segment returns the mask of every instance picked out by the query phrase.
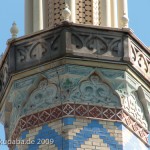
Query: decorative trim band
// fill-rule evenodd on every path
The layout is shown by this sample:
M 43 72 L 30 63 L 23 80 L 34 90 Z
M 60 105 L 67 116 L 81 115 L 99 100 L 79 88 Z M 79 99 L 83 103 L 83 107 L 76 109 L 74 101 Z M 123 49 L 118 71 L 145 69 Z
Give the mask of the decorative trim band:
M 47 123 L 64 117 L 68 117 L 72 116 L 77 117 L 83 117 L 87 118 L 104 120 L 115 121 L 123 122 L 123 124 L 124 124 L 131 130 L 146 144 L 148 144 L 148 131 L 146 130 L 138 123 L 132 118 L 121 108 L 111 108 L 86 104 L 67 103 L 65 104 L 64 104 L 45 110 L 29 115 L 23 117 L 19 120 L 17 125 L 12 135 L 11 139 L 13 140 L 17 139 L 21 132 L 25 130 L 39 126 L 45 123 Z M 9 145 L 10 148 L 13 145 Z

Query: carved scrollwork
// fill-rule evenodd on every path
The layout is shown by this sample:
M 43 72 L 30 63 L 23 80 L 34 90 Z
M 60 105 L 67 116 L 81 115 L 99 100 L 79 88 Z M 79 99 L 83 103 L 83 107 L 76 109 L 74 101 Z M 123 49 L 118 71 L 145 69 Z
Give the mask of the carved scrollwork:
M 86 47 L 91 51 L 94 53 L 101 55 L 107 52 L 108 48 L 107 49 L 107 44 L 100 38 L 96 36 L 97 37 L 93 37 L 88 40 L 86 44 Z
M 95 34 L 83 33 L 81 34 L 77 32 L 76 33 L 72 33 L 71 37 L 71 41 L 73 46 L 73 50 L 81 53 L 94 54 L 107 56 L 114 57 L 123 57 L 122 39 L 117 37 L 113 37 L 105 35 L 101 35 L 96 33 Z
M 72 34 L 72 38 L 71 36 L 72 40 L 72 44 L 74 44 L 77 49 L 79 49 L 83 48 L 83 43 L 79 36 L 75 35 L 77 34 Z
M 143 69 L 147 74 L 148 71 L 148 65 L 143 55 L 140 53 L 137 57 L 139 67 Z
M 38 60 L 42 58 L 46 53 L 48 51 L 47 44 L 44 42 L 38 42 L 34 43 L 30 51 L 30 58 L 33 59 L 38 59 Z
M 123 50 L 121 49 L 122 47 L 121 40 L 116 40 L 118 41 L 114 41 L 111 46 L 111 51 L 113 56 L 118 56 L 119 57 L 123 56 Z
M 3 90 L 8 80 L 9 75 L 8 74 L 8 60 L 6 60 L 1 70 L 0 75 L 0 92 Z
M 145 53 L 142 53 L 141 49 L 138 47 L 133 43 L 131 45 L 131 60 L 133 64 L 136 68 L 137 69 L 139 69 L 141 73 L 147 74 L 147 76 L 145 77 L 150 78 L 150 68 L 149 70 L 150 66 L 149 61 L 150 63 L 150 61 L 146 55 L 143 54 Z
M 2 70 L 3 70 L 3 83 L 6 84 L 8 77 L 8 65 L 9 64 L 5 63 Z
M 119 97 L 111 88 L 106 82 L 102 81 L 102 80 L 98 74 L 94 72 L 89 76 L 87 80 L 84 80 L 79 83 L 79 86 L 78 86 L 72 90 L 72 92 L 70 96 L 70 100 L 71 99 L 77 102 L 83 102 L 94 103 L 102 105 L 116 106 L 120 106 L 120 102 Z
M 137 93 L 132 93 L 134 92 L 130 93 L 130 95 L 129 95 L 124 99 L 124 103 L 123 108 L 134 118 L 141 124 L 146 128 L 148 128 L 148 125 L 144 114 L 144 110 L 142 105 L 138 98 L 138 97 Z
M 17 52 L 17 59 L 18 63 L 29 62 L 33 60 L 37 60 L 41 59 L 45 54 L 46 56 L 47 50 L 48 52 L 48 47 L 46 42 L 44 41 L 39 41 L 32 43 L 32 45 L 26 46 L 24 46 L 18 47 Z
M 27 102 L 24 105 L 22 112 L 22 114 L 26 114 L 31 112 L 32 111 L 33 113 L 33 109 L 35 111 L 38 109 L 40 109 L 48 107 L 49 105 L 54 103 L 55 100 L 55 104 L 57 102 L 58 98 L 57 94 L 58 89 L 56 85 L 52 83 L 47 83 L 49 82 L 45 79 L 44 79 L 42 80 L 41 80 L 37 88 L 32 92 L 31 93 L 29 97 Z
M 16 69 L 23 69 L 28 67 L 38 65 L 36 64 L 41 63 L 50 60 L 51 58 L 50 56 L 54 57 L 58 57 L 56 56 L 59 55 L 60 39 L 60 35 L 57 34 L 53 35 L 37 40 L 32 40 L 32 41 L 25 44 L 24 44 L 17 46 L 16 51 Z M 39 61 L 40 59 L 40 63 Z M 32 65 L 31 63 L 32 61 Z
M 52 42 L 51 49 L 53 51 L 57 51 L 58 49 L 58 45 L 60 36 L 58 36 L 54 38 Z
M 133 46 L 131 46 L 131 51 L 132 51 L 131 55 L 131 59 L 134 61 L 136 61 L 136 52 Z
M 30 61 L 29 51 L 29 47 L 18 47 L 17 52 L 17 59 L 18 63 L 21 63 Z

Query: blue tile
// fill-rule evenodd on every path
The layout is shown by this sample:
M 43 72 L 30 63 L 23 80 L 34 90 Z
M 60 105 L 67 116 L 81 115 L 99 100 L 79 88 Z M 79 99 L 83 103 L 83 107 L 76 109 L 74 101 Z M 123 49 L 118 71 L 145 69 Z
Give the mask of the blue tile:
M 114 125 L 120 130 L 122 130 L 122 123 L 119 122 L 115 122 Z
M 95 134 L 99 135 L 100 139 L 103 139 L 104 143 L 106 143 L 110 148 L 110 150 L 115 150 L 119 149 L 121 150 L 122 146 L 123 145 L 118 144 L 118 143 L 113 136 L 110 136 L 110 133 L 106 130 L 108 129 L 104 128 L 102 124 L 100 124 L 98 120 L 93 120 L 85 127 L 83 127 L 83 129 L 73 137 L 73 139 L 66 140 L 62 135 L 60 135 L 53 129 L 46 124 L 47 125 L 43 125 L 42 129 L 39 132 L 35 137 L 35 141 L 37 142 L 39 138 L 44 139 L 54 139 L 54 143 L 58 150 L 61 150 L 62 148 L 66 150 L 76 150 L 76 149 L 81 147 L 81 145 L 85 143 L 88 139 L 92 137 L 93 134 Z M 73 125 L 73 123 L 77 120 L 74 118 L 64 118 L 63 121 L 64 125 Z M 40 145 L 29 145 L 29 148 L 27 149 L 31 150 L 38 149 Z M 25 138 L 28 132 L 24 132 L 22 135 L 23 138 Z M 120 127 L 120 124 L 116 123 L 116 126 L 119 127 Z
M 73 125 L 73 124 L 76 119 L 74 118 L 63 118 L 63 121 L 64 125 Z
M 21 138 L 22 140 L 26 138 L 27 134 L 29 134 L 29 131 L 23 131 L 21 135 Z

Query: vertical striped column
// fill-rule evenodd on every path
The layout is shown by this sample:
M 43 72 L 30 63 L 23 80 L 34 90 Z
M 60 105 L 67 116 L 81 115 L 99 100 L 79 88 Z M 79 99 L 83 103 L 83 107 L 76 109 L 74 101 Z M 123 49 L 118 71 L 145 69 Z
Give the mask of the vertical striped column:
M 124 27 L 128 27 L 128 11 L 127 0 L 118 0 L 118 27 L 120 28 Z
M 99 25 L 100 23 L 100 17 L 99 14 L 100 16 L 99 9 L 99 0 L 93 0 L 93 25 Z
M 25 22 L 24 20 L 25 28 L 25 34 L 28 34 L 33 32 L 33 0 L 26 0 L 24 1 L 25 3 Z
M 117 28 L 118 26 L 118 22 L 117 9 L 117 0 L 111 0 L 111 26 Z
M 100 6 L 101 12 L 100 11 L 101 18 L 101 26 L 110 27 L 111 27 L 111 5 L 110 0 L 101 0 L 100 4 L 101 2 L 101 8 Z
M 43 13 L 42 0 L 33 0 L 33 31 L 36 32 L 34 31 L 38 31 L 42 29 L 43 29 Z
M 43 27 L 44 29 L 48 27 L 48 0 L 42 0 L 42 4 L 43 14 Z

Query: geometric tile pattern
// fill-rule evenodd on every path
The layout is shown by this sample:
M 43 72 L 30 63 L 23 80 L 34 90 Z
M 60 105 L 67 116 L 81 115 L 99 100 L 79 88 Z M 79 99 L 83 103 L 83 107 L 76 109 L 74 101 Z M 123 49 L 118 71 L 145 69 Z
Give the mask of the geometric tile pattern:
M 93 135 L 96 135 L 96 138 L 102 139 L 103 143 L 107 144 L 110 149 L 111 150 L 115 149 L 115 148 L 119 150 L 123 149 L 122 148 L 122 145 L 118 143 L 115 139 L 115 137 L 111 136 L 110 133 L 107 128 L 104 128 L 102 124 L 97 120 L 92 120 L 91 123 L 90 123 L 81 130 L 79 134 L 78 132 L 75 137 L 74 135 L 73 141 L 71 141 L 70 140 L 70 145 L 71 143 L 72 142 L 73 145 L 74 141 L 76 141 L 76 148 L 80 148 L 81 146 L 81 145 L 85 144 L 85 141 L 91 140 L 89 139 L 93 137 Z M 90 148 L 92 149 L 96 149 L 96 147 L 92 147 L 94 148 Z
M 77 148 L 77 150 L 87 149 L 91 148 L 89 149 L 96 148 L 94 149 L 98 149 L 102 150 L 100 149 L 110 150 L 110 149 L 107 144 L 105 144 L 103 140 L 99 138 L 99 136 L 95 134 L 93 134 L 91 138 L 90 137 L 87 141 L 83 142 L 85 143 L 81 145 L 81 148 Z
M 49 14 L 48 19 L 48 26 L 51 27 L 55 24 L 57 24 L 61 22 L 63 20 L 62 11 L 65 7 L 65 1 L 63 0 L 58 0 L 52 1 L 54 0 L 48 0 L 48 13 L 49 11 L 48 16 Z
M 122 143 L 118 143 L 118 141 L 116 141 L 117 136 L 121 137 L 122 132 L 121 132 L 120 128 L 113 123 L 108 121 L 106 122 L 107 121 L 91 120 L 89 123 L 88 119 L 78 119 L 71 117 L 73 118 L 64 118 L 62 119 L 62 123 L 60 122 L 54 122 L 48 124 L 42 125 L 39 131 L 35 133 L 34 140 L 36 144 L 29 144 L 26 148 L 26 150 L 39 150 L 37 149 L 44 150 L 50 150 L 54 149 L 63 150 L 79 150 L 83 149 L 85 150 L 100 149 L 105 148 L 105 150 L 122 150 Z M 80 132 L 74 134 L 73 138 L 68 137 L 64 138 L 64 134 L 63 129 L 68 128 L 68 125 L 71 129 L 72 128 L 76 127 L 76 129 L 80 129 Z M 47 145 L 37 144 L 39 139 L 53 139 L 54 141 L 51 145 Z M 24 132 L 21 135 L 21 137 L 28 138 L 33 135 L 30 131 Z M 62 127 L 62 131 L 61 134 L 57 132 L 56 125 L 59 129 L 59 123 L 61 123 Z M 114 132 L 118 133 L 115 135 L 111 135 L 111 132 L 109 132 L 110 127 L 111 128 L 115 128 Z M 80 128 L 80 123 L 84 127 Z M 105 125 L 103 124 L 107 125 L 107 128 L 103 126 Z M 69 129 L 68 131 L 68 135 L 70 135 Z M 121 127 L 121 123 L 117 123 L 120 125 Z M 52 126 L 49 124 L 53 124 Z
M 63 0 L 55 0 L 54 2 L 53 0 L 54 6 L 54 22 L 56 23 L 60 23 L 63 19 L 62 15 L 62 11 L 65 7 L 65 1 Z
M 147 143 L 148 143 L 148 138 L 149 132 L 145 130 L 145 129 L 141 127 L 139 123 L 136 122 L 136 120 L 132 119 L 125 111 L 122 115 L 122 122 L 128 127 L 139 137 L 140 137 L 140 139 Z
M 116 123 L 112 122 L 104 121 L 100 123 L 103 124 L 103 127 L 108 129 L 108 130 L 110 134 L 110 136 L 113 136 L 118 143 L 121 144 L 122 144 L 122 124 L 119 122 L 114 122 Z
M 77 0 L 76 3 L 76 21 L 77 23 L 86 24 L 92 24 L 92 1 L 90 0 Z
M 19 120 L 17 125 L 15 129 L 11 138 L 13 140 L 17 139 L 21 132 L 28 130 L 32 128 L 36 128 L 36 127 L 41 125 L 47 123 L 57 120 L 61 118 L 70 117 L 78 117 L 95 119 L 102 120 L 113 121 L 117 121 L 122 122 L 134 132 L 143 142 L 148 143 L 148 131 L 146 130 L 139 124 L 133 119 L 129 116 L 128 116 L 126 112 L 125 112 L 120 108 L 109 108 L 100 106 L 96 106 L 87 104 L 79 104 L 71 103 L 67 103 L 43 111 L 23 117 Z
M 94 23 L 94 25 L 99 25 L 99 23 L 95 23 L 97 18 L 99 21 L 99 17 L 95 17 L 95 16 L 99 16 L 99 10 L 98 12 L 99 6 L 99 0 L 95 3 L 93 4 L 96 4 L 94 8 L 96 8 L 94 9 L 98 11 L 93 11 L 92 1 L 90 0 L 76 0 L 76 23 L 86 24 L 90 24 Z M 59 24 L 63 19 L 62 12 L 65 7 L 65 1 L 63 0 L 59 0 L 51 1 L 53 0 L 48 0 L 48 26 L 51 27 L 55 24 Z M 93 22 L 93 15 L 94 17 L 95 22 Z M 98 3 L 98 7 L 97 5 Z
M 63 118 L 64 127 L 62 129 L 64 133 L 63 136 L 65 139 L 73 139 L 74 137 L 75 136 L 81 132 L 81 130 L 82 130 L 87 126 L 88 126 L 89 123 L 91 123 L 91 119 L 87 119 L 83 118 L 85 119 L 77 118 L 72 118 L 74 117 L 70 118 L 70 117 L 68 118 Z M 66 121 L 67 123 L 67 124 L 65 123 Z M 72 126 L 73 125 L 75 126 Z

